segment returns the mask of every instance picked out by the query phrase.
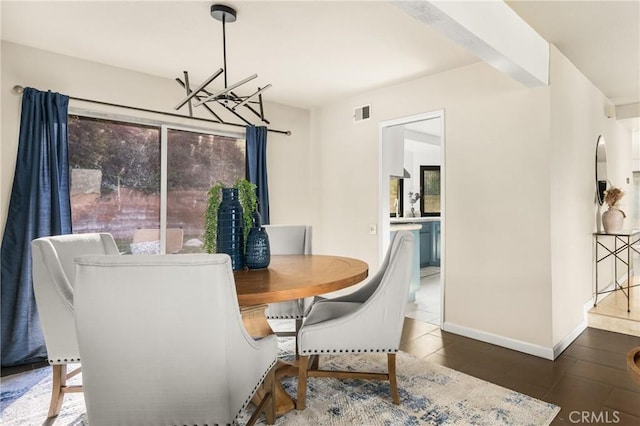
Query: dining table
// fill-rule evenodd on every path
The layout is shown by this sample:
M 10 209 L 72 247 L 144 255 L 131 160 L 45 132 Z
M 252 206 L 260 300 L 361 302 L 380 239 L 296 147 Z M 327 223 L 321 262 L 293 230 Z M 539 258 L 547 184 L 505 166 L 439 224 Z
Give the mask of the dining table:
M 244 325 L 250 335 L 255 338 L 260 338 L 274 333 L 265 314 L 267 304 L 316 296 L 344 289 L 359 283 L 368 276 L 368 266 L 366 262 L 349 257 L 313 254 L 315 255 L 272 255 L 268 268 L 256 270 L 242 270 L 234 271 L 236 291 Z M 296 403 L 283 388 L 281 382 L 284 377 L 296 376 L 298 372 L 297 362 L 278 360 L 276 366 L 276 415 L 280 416 L 294 409 Z

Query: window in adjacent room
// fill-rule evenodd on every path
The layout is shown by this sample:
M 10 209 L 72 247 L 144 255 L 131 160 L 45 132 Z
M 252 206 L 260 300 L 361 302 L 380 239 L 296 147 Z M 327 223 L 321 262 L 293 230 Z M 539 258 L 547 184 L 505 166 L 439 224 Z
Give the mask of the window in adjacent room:
M 421 216 L 440 216 L 441 210 L 441 197 L 440 166 L 420 166 L 420 173 L 421 177 L 420 186 L 420 193 L 422 194 L 421 209 Z
M 404 182 L 402 178 L 390 177 L 390 207 L 389 205 L 390 212 L 390 217 L 403 217 L 403 182 Z

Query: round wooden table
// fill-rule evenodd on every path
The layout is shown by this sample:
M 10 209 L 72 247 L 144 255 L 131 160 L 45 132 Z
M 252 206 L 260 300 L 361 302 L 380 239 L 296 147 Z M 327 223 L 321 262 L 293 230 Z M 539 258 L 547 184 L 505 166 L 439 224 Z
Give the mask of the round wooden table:
M 340 290 L 358 283 L 368 277 L 368 265 L 363 261 L 346 257 L 323 255 L 272 255 L 269 268 L 261 270 L 243 270 L 234 272 L 237 295 L 245 327 L 252 337 L 263 337 L 273 333 L 265 315 L 266 304 L 309 297 Z M 296 404 L 281 386 L 276 387 L 276 415 L 282 415 L 294 409 Z M 275 371 L 278 381 L 284 377 L 297 375 L 297 368 L 295 364 L 279 361 Z

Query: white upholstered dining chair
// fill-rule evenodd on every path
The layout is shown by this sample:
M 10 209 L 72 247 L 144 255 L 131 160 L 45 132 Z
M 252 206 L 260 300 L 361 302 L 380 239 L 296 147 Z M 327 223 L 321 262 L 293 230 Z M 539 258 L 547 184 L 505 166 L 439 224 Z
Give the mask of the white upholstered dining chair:
M 75 257 L 86 254 L 102 254 L 117 255 L 119 251 L 112 236 L 106 233 L 88 233 L 86 234 L 73 234 L 38 238 L 31 242 L 33 282 L 37 308 L 47 350 L 47 359 L 53 370 L 53 385 L 48 417 L 55 417 L 60 411 L 65 393 L 82 392 L 82 386 L 67 386 L 67 380 L 79 373 L 80 367 L 67 373 L 67 365 L 80 363 L 75 328 L 74 317 Z
M 379 271 L 359 289 L 350 294 L 332 299 L 319 300 L 313 304 L 298 334 L 299 354 L 299 375 L 296 408 L 301 411 L 305 408 L 307 377 L 314 376 L 362 379 L 374 379 L 389 380 L 394 404 L 400 403 L 396 377 L 396 357 L 399 347 L 413 264 L 414 237 L 409 231 L 398 231 L 394 237 Z M 387 353 L 388 373 L 380 373 L 345 371 L 328 371 L 319 369 L 319 355 L 348 355 L 356 353 Z
M 275 415 L 273 367 L 277 356 L 277 338 L 273 334 L 256 341 L 249 336 L 243 324 L 239 308 L 230 258 L 225 254 L 185 254 L 181 255 L 91 256 L 77 258 L 76 324 L 80 353 L 83 363 L 84 392 L 88 418 L 90 425 L 199 425 L 232 424 L 258 391 L 264 392 L 249 422 L 254 423 L 262 411 L 266 412 L 266 423 L 273 424 Z
M 299 254 L 310 255 L 312 252 L 312 227 L 307 225 L 263 225 L 269 237 L 270 249 L 271 255 L 288 255 Z M 296 337 L 301 325 L 306 311 L 314 298 L 305 298 L 288 301 L 273 303 L 269 304 L 265 314 L 268 319 L 291 319 L 295 321 L 295 331 L 275 331 L 276 335 L 283 336 Z M 296 357 L 297 355 L 297 340 L 296 342 Z

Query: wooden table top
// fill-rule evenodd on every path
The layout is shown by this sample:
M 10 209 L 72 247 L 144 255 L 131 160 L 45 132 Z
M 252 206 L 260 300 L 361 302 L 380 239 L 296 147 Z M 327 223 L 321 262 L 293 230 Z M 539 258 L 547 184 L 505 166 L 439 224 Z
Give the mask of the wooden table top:
M 272 255 L 269 268 L 261 270 L 243 270 L 234 272 L 239 306 L 250 306 L 309 297 L 342 289 L 358 283 L 365 279 L 368 275 L 368 264 L 356 259 L 346 257 L 323 255 Z

